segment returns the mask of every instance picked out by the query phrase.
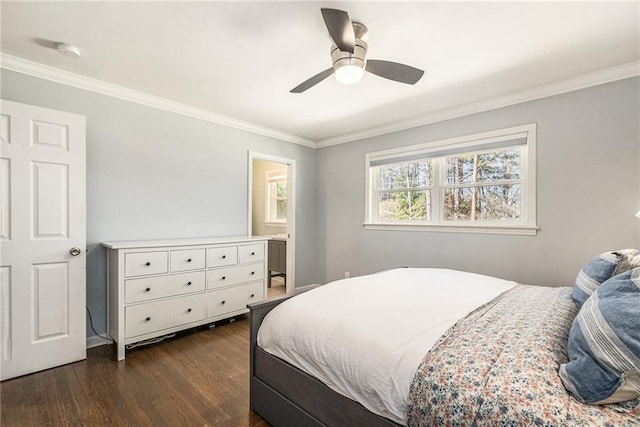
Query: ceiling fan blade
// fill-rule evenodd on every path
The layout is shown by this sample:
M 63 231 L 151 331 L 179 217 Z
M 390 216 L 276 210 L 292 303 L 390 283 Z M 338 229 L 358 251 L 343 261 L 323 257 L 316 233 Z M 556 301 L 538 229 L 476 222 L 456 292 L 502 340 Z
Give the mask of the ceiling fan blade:
M 334 68 L 329 68 L 315 75 L 294 88 L 290 90 L 290 93 L 300 93 L 305 91 L 310 88 L 319 83 L 334 73 Z
M 367 60 L 365 70 L 371 73 L 379 76 L 388 79 L 403 83 L 412 85 L 418 82 L 424 74 L 424 71 L 407 65 L 389 61 L 379 60 Z
M 346 52 L 353 53 L 355 46 L 355 36 L 352 23 L 347 12 L 335 9 L 321 8 L 321 12 L 327 28 L 331 37 L 336 45 L 341 51 Z

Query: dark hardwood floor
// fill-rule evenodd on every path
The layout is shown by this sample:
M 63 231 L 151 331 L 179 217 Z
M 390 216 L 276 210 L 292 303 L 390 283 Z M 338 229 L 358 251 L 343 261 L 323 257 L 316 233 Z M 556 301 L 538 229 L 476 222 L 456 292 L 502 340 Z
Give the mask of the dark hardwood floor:
M 223 322 L 213 329 L 203 328 L 185 333 L 165 342 L 138 348 L 127 352 L 125 362 L 116 362 L 112 345 L 89 349 L 86 360 L 0 383 L 0 425 L 6 426 L 122 425 L 167 426 L 269 426 L 263 419 L 249 410 L 249 321 L 247 316 L 241 316 L 231 323 Z

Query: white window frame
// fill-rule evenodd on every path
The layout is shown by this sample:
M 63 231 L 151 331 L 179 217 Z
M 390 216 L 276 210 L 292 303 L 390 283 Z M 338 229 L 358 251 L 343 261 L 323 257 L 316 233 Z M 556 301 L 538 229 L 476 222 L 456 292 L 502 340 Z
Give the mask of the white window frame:
M 273 195 L 271 184 L 274 183 L 283 182 L 287 183 L 287 174 L 286 170 L 274 170 L 265 172 L 265 225 L 272 226 L 287 226 L 287 219 L 280 219 L 273 216 L 274 208 L 277 212 L 277 199 L 283 199 Z M 288 202 L 288 196 L 287 199 L 287 204 Z
M 369 153 L 365 154 L 366 187 L 364 228 L 370 230 L 398 230 L 502 234 L 525 235 L 535 235 L 538 229 L 536 219 L 536 123 L 524 125 L 420 144 Z M 444 198 L 444 190 L 457 185 L 444 185 L 440 164 L 445 155 L 438 154 L 453 150 L 465 150 L 459 153 L 471 154 L 495 151 L 499 148 L 509 147 L 501 144 L 516 139 L 522 141 L 525 137 L 527 142 L 521 145 L 521 209 L 519 220 L 485 221 L 465 221 L 443 220 L 441 208 Z M 378 168 L 374 166 L 378 163 L 390 164 L 407 162 L 409 158 L 418 158 L 424 155 L 424 159 L 432 158 L 433 183 L 431 197 L 431 220 L 420 221 L 416 220 L 397 220 L 383 221 L 377 219 L 377 196 Z M 468 183 L 461 186 L 470 187 L 480 184 Z

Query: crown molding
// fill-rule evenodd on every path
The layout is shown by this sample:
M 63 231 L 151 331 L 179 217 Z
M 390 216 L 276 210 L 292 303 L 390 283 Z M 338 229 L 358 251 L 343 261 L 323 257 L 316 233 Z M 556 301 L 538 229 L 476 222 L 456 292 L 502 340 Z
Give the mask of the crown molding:
M 313 148 L 323 148 L 409 129 L 534 100 L 599 85 L 640 75 L 640 60 L 610 68 L 496 97 L 433 112 L 414 118 L 315 141 L 275 129 L 269 128 L 148 94 L 131 89 L 55 68 L 0 52 L 0 68 L 25 74 L 132 102 L 225 126 Z
M 262 126 L 205 110 L 117 85 L 59 69 L 0 52 L 0 68 L 25 74 L 105 95 L 194 118 L 264 136 L 313 148 L 317 148 L 314 141 L 274 129 Z
M 409 129 L 447 120 L 518 104 L 538 99 L 573 91 L 616 81 L 640 75 L 640 60 L 630 63 L 586 74 L 560 81 L 531 88 L 509 94 L 438 111 L 414 118 L 346 134 L 317 141 L 316 148 L 322 148 Z

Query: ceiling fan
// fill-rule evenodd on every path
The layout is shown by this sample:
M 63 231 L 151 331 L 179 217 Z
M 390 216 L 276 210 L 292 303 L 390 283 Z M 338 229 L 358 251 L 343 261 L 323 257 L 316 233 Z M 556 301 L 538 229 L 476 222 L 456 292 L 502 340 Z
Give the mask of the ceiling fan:
M 368 36 L 368 29 L 364 24 L 357 22 L 352 22 L 347 12 L 335 9 L 321 8 L 321 12 L 326 26 L 333 41 L 331 48 L 331 57 L 333 66 L 317 74 L 289 91 L 293 93 L 301 93 L 321 82 L 334 73 L 338 82 L 345 84 L 350 84 L 358 82 L 366 71 L 384 78 L 403 83 L 412 85 L 419 81 L 425 71 L 407 65 L 389 61 L 370 59 L 366 58 L 368 47 L 366 40 Z

